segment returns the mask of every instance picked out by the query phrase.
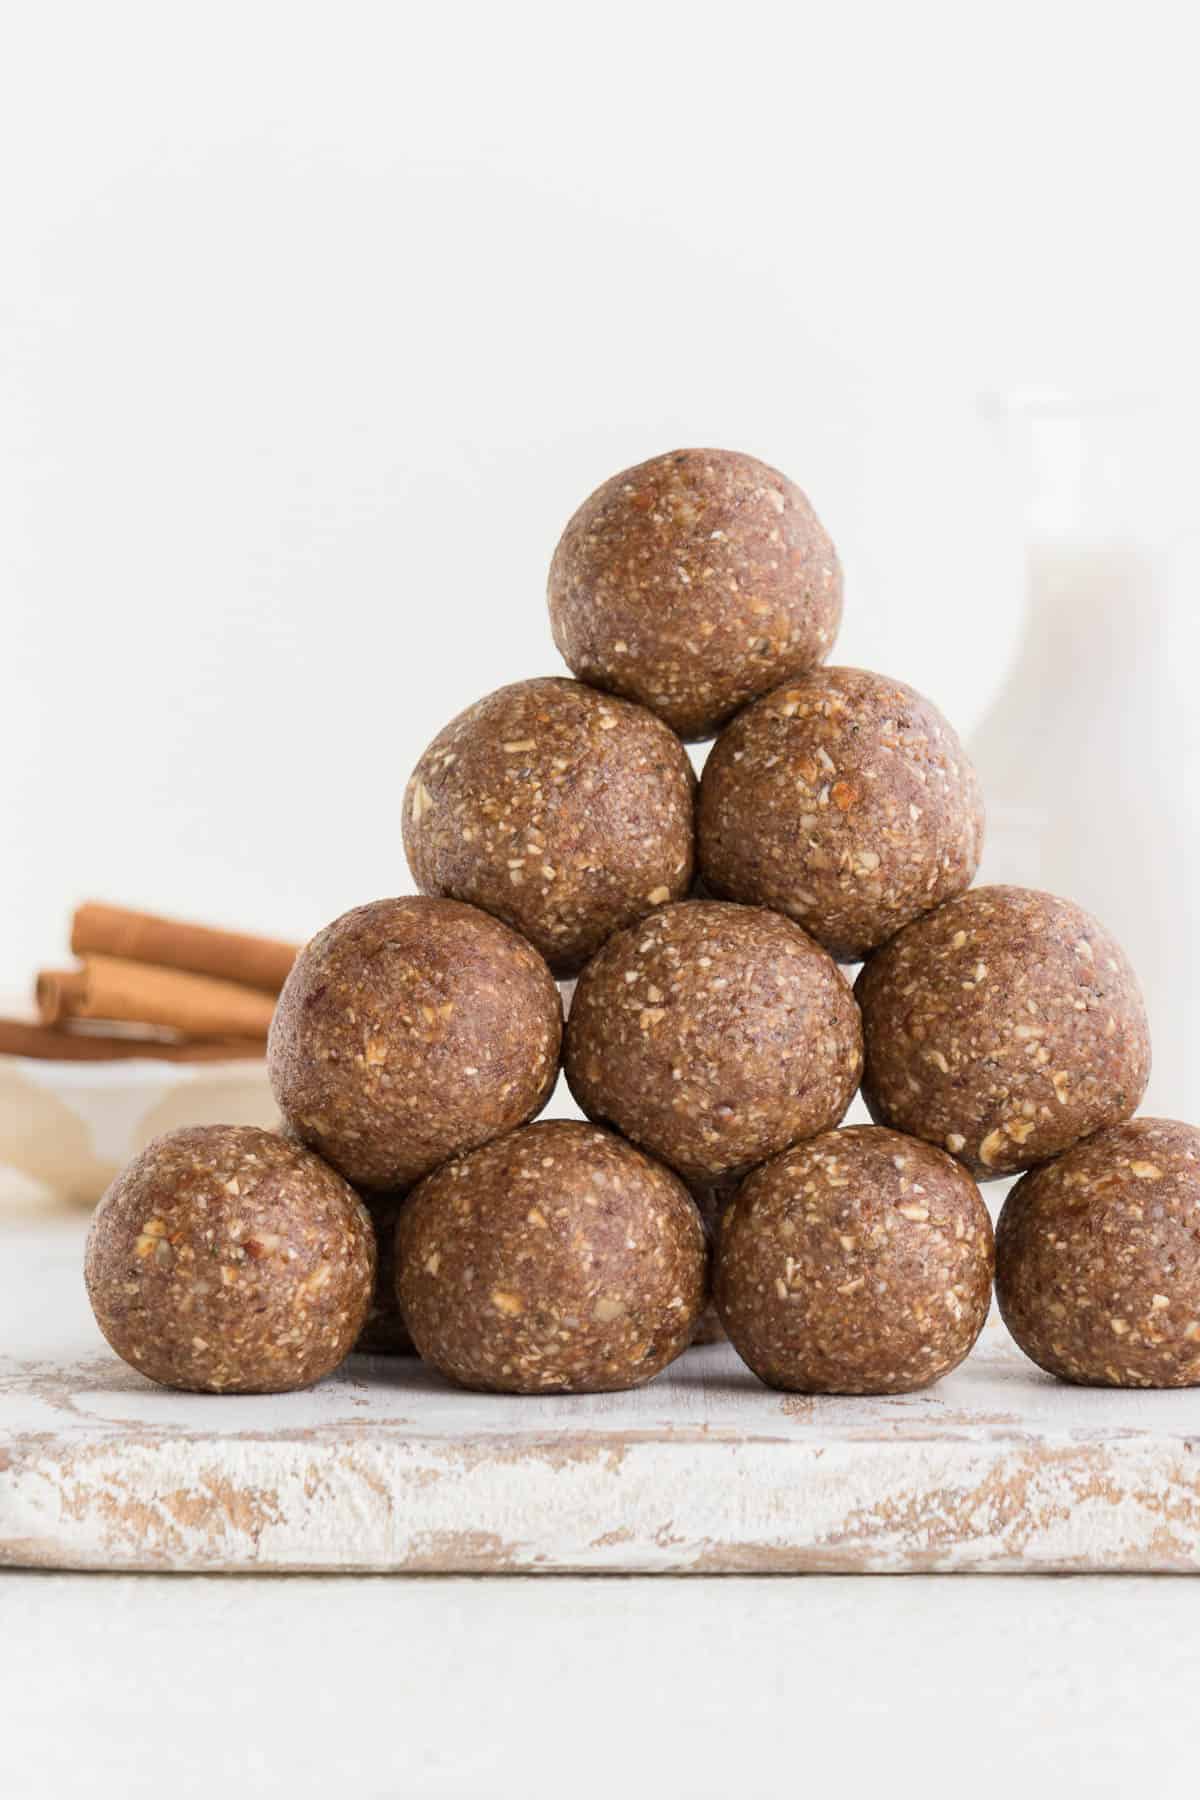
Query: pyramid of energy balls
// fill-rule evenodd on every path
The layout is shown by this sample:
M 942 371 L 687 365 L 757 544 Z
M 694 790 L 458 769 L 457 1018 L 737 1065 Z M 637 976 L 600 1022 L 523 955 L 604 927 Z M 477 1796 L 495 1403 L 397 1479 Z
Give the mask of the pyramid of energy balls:
M 900 1393 L 927 1385 L 967 1356 L 990 1308 L 995 1247 L 977 1181 L 1026 1173 L 1006 1204 L 997 1236 L 999 1301 L 1019 1344 L 1064 1379 L 1147 1386 L 1200 1382 L 1200 1133 L 1186 1125 L 1133 1118 L 1149 1077 L 1148 1026 L 1134 973 L 1110 934 L 1071 902 L 1013 886 L 972 889 L 984 832 L 979 785 L 954 731 L 931 701 L 886 675 L 825 665 L 839 626 L 843 584 L 834 548 L 803 492 L 747 455 L 691 449 L 621 472 L 585 501 L 566 527 L 549 571 L 553 636 L 575 678 L 539 677 L 489 693 L 447 724 L 421 757 L 404 793 L 403 841 L 420 896 L 380 900 L 339 917 L 303 950 L 281 995 L 268 1052 L 283 1134 L 217 1126 L 160 1138 L 120 1176 L 100 1207 L 89 1241 L 86 1276 L 99 1323 L 118 1354 L 160 1382 L 206 1391 L 272 1391 L 312 1382 L 352 1349 L 417 1353 L 462 1385 L 514 1393 L 587 1392 L 642 1384 L 694 1342 L 723 1333 L 763 1382 L 810 1393 Z M 539 1122 L 561 1067 L 588 1121 Z M 698 788 L 684 742 L 717 736 Z M 874 1125 L 838 1128 L 860 1085 Z M 578 979 L 564 1034 L 558 981 Z M 853 990 L 838 964 L 864 964 Z

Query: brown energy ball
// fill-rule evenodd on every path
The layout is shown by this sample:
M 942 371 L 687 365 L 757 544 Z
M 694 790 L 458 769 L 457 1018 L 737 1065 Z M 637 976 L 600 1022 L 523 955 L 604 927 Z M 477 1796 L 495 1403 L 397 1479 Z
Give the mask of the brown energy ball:
M 561 1004 L 552 976 L 539 954 L 501 922 L 474 908 L 449 900 L 405 896 L 358 907 L 322 930 L 299 956 L 280 997 L 269 1039 L 268 1064 L 274 1095 L 289 1128 L 358 1186 L 387 1192 L 413 1182 L 451 1155 L 477 1146 L 529 1119 L 544 1107 L 556 1079 L 561 1036 Z
M 905 684 L 867 671 L 835 667 L 817 670 L 774 691 L 742 712 L 720 736 L 704 768 L 699 811 L 699 849 L 703 876 L 710 891 L 721 898 L 772 907 L 796 919 L 840 961 L 859 962 L 912 920 L 966 889 L 974 878 L 982 847 L 984 813 L 978 780 L 952 728 L 933 705 Z
M 1138 982 L 1121 948 L 1095 919 L 1072 903 L 1035 890 L 1000 886 L 973 890 L 905 928 L 867 963 L 855 986 L 863 1014 L 866 1055 L 863 1094 L 873 1119 L 945 1147 L 981 1179 L 1012 1175 L 1057 1155 L 1083 1137 L 1132 1115 L 1144 1094 L 1151 1066 L 1148 1028 Z
M 705 1297 L 705 1243 L 697 1210 L 678 1179 L 614 1135 L 573 1120 L 538 1123 L 447 1165 L 418 1186 L 399 1221 L 397 1247 L 400 1305 L 419 1352 L 441 1372 L 468 1387 L 512 1393 L 601 1392 L 638 1386 L 652 1378 L 687 1346 Z
M 647 705 L 685 739 L 708 737 L 745 702 L 822 662 L 832 647 L 841 617 L 842 579 L 836 552 L 803 492 L 778 472 L 744 453 L 691 448 L 663 455 L 612 477 L 583 503 L 564 530 L 549 571 L 549 604 L 554 640 L 569 666 L 582 679 Z
M 1173 1121 L 1141 1118 L 1106 1129 L 1021 1180 L 1007 1197 L 997 1229 L 997 1296 L 1005 1323 L 1023 1352 L 1050 1373 L 1067 1382 L 1124 1387 L 1169 1388 L 1200 1385 L 1200 1129 Z
M 415 1355 L 415 1348 L 400 1313 L 397 1295 L 394 1246 L 397 1220 L 405 1198 L 403 1194 L 381 1195 L 362 1196 L 374 1229 L 376 1243 L 377 1271 L 370 1308 L 365 1324 L 354 1346 L 355 1352 L 364 1354 Z
M 897 1394 L 924 1388 L 964 1360 L 985 1324 L 991 1298 L 993 1241 L 989 1215 L 975 1184 L 952 1158 L 927 1144 L 878 1127 L 856 1126 L 811 1139 L 749 1176 L 724 1216 L 717 1256 L 714 1296 L 726 1330 L 740 1356 L 767 1385 L 792 1391 L 837 1394 Z
M 407 788 L 403 819 L 404 839 L 412 875 L 422 891 L 470 902 L 504 919 L 538 948 L 558 976 L 572 975 L 613 932 L 688 891 L 693 874 L 695 777 L 681 742 L 652 713 L 566 678 L 541 678 L 501 688 L 453 720 L 425 751 Z
M 571 1090 L 585 1114 L 614 1126 L 693 1181 L 717 1182 L 839 1122 L 854 1095 L 861 1072 L 861 1025 L 850 988 L 830 957 L 794 923 L 772 912 L 712 902 L 692 901 L 663 908 L 641 924 L 614 937 L 583 971 L 575 993 L 566 1034 L 565 1067 Z
M 177 1130 L 155 1140 L 115 1179 L 94 1215 L 87 1243 L 84 1276 L 97 1323 L 116 1354 L 148 1378 L 175 1389 L 226 1393 L 271 1393 L 302 1388 L 332 1371 L 350 1351 L 367 1315 L 375 1272 L 375 1247 L 370 1221 L 354 1190 L 309 1150 L 256 1127 L 215 1125 Z

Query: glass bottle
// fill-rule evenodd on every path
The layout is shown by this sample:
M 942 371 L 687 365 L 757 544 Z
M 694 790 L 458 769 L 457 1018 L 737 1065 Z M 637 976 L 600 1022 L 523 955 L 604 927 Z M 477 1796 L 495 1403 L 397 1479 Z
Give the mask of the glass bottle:
M 1007 678 L 970 745 L 988 804 L 989 836 L 980 880 L 1035 886 L 1074 899 L 1104 922 L 1123 944 L 1141 979 L 1150 1017 L 1155 1066 L 1144 1111 L 1200 1120 L 1200 687 L 1193 672 L 1200 657 L 1200 628 L 1184 571 L 1161 415 L 1152 405 L 1080 402 L 1067 395 L 1022 394 L 994 408 L 1018 502 L 1024 545 L 1025 617 L 1021 646 Z

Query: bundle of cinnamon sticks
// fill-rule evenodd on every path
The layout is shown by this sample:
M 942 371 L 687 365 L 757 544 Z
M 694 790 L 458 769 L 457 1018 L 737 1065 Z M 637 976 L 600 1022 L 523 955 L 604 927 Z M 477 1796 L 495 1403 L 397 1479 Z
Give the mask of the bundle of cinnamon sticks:
M 79 962 L 75 969 L 42 971 L 36 978 L 37 1023 L 0 1019 L 0 1053 L 68 1060 L 109 1060 L 146 1056 L 176 1061 L 200 1061 L 262 1056 L 276 998 L 297 955 L 297 945 L 172 920 L 91 901 L 76 909 L 69 944 Z

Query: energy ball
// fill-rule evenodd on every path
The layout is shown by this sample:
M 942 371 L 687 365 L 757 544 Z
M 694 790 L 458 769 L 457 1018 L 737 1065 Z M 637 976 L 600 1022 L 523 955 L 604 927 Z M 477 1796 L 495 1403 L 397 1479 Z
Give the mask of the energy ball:
M 718 1182 L 840 1122 L 857 1088 L 861 1070 L 861 1024 L 851 990 L 832 959 L 793 922 L 771 912 L 714 902 L 692 901 L 662 908 L 642 924 L 615 936 L 584 970 L 576 989 L 566 1033 L 565 1067 L 571 1091 L 587 1116 L 612 1125 L 693 1182 Z
M 370 1309 L 354 1350 L 363 1354 L 410 1355 L 416 1352 L 400 1313 L 397 1295 L 394 1246 L 397 1220 L 405 1199 L 401 1194 L 379 1196 L 367 1194 L 363 1198 L 374 1229 L 376 1242 L 377 1270 Z
M 566 678 L 542 678 L 510 685 L 485 698 L 450 723 L 425 751 L 407 788 L 403 836 L 413 877 L 421 891 L 470 902 L 504 919 L 537 947 L 558 976 L 572 976 L 612 933 L 688 892 L 693 875 L 695 778 L 683 744 L 652 713 Z
M 832 647 L 842 615 L 842 577 L 835 550 L 803 492 L 776 470 L 743 453 L 689 448 L 661 456 L 614 476 L 587 499 L 568 523 L 552 559 L 548 601 L 554 639 L 567 664 L 580 678 L 649 707 L 685 739 L 708 737 L 747 701 L 823 662 Z
M 444 1167 L 419 1185 L 401 1216 L 397 1236 L 400 1306 L 420 1354 L 447 1376 L 467 1387 L 511 1393 L 589 1393 L 631 1388 L 652 1379 L 687 1346 L 705 1298 L 705 1238 L 696 1208 L 678 1179 L 614 1135 L 575 1121 L 550 1121 L 528 1127 Z
M 224 1393 L 273 1393 L 303 1388 L 333 1371 L 350 1351 L 368 1313 L 375 1272 L 375 1248 L 370 1219 L 351 1187 L 309 1150 L 257 1127 L 212 1125 L 178 1130 L 156 1139 L 117 1177 L 101 1201 L 91 1224 L 84 1263 L 88 1294 L 99 1328 L 116 1354 L 149 1379 L 180 1390 Z
M 1007 1177 L 1054 1157 L 1084 1137 L 1131 1116 L 1142 1099 L 1150 1073 L 1150 1047 L 1146 1015 L 1136 977 L 1122 950 L 1099 923 L 1075 904 L 1035 890 L 997 885 L 973 890 L 910 925 L 867 963 L 855 986 L 863 1016 L 866 1055 L 863 1096 L 875 1121 L 943 1146 L 980 1179 Z
M 544 1107 L 556 1079 L 561 1038 L 561 1003 L 552 975 L 538 953 L 506 925 L 475 908 L 450 900 L 403 896 L 355 908 L 321 931 L 300 954 L 282 991 L 268 1041 L 268 1068 L 273 1091 L 288 1128 L 358 1187 L 389 1192 L 410 1184 L 450 1157 L 526 1122 Z
M 997 1229 L 997 1296 L 1004 1321 L 1024 1354 L 1054 1376 L 1071 1383 L 1146 1388 L 1200 1386 L 1200 1129 L 1179 1122 L 1142 1118 L 1108 1128 L 1073 1148 L 1058 1160 L 1025 1176 L 1008 1195 Z
M 986 1321 L 992 1292 L 993 1238 L 990 1218 L 978 1190 L 964 1170 L 943 1151 L 884 1128 L 857 1125 L 807 1141 L 748 1177 L 725 1214 L 717 1254 L 715 1296 L 721 1318 L 738 1353 L 760 1379 L 772 1387 L 801 1392 L 832 1394 L 899 1394 L 924 1388 L 964 1361 Z
M 779 688 L 743 711 L 720 736 L 704 768 L 699 809 L 699 851 L 708 890 L 721 898 L 771 907 L 795 919 L 841 962 L 859 962 L 912 920 L 970 887 L 981 855 L 984 817 L 979 781 L 952 728 L 932 704 L 905 684 L 860 669 L 821 668 Z

